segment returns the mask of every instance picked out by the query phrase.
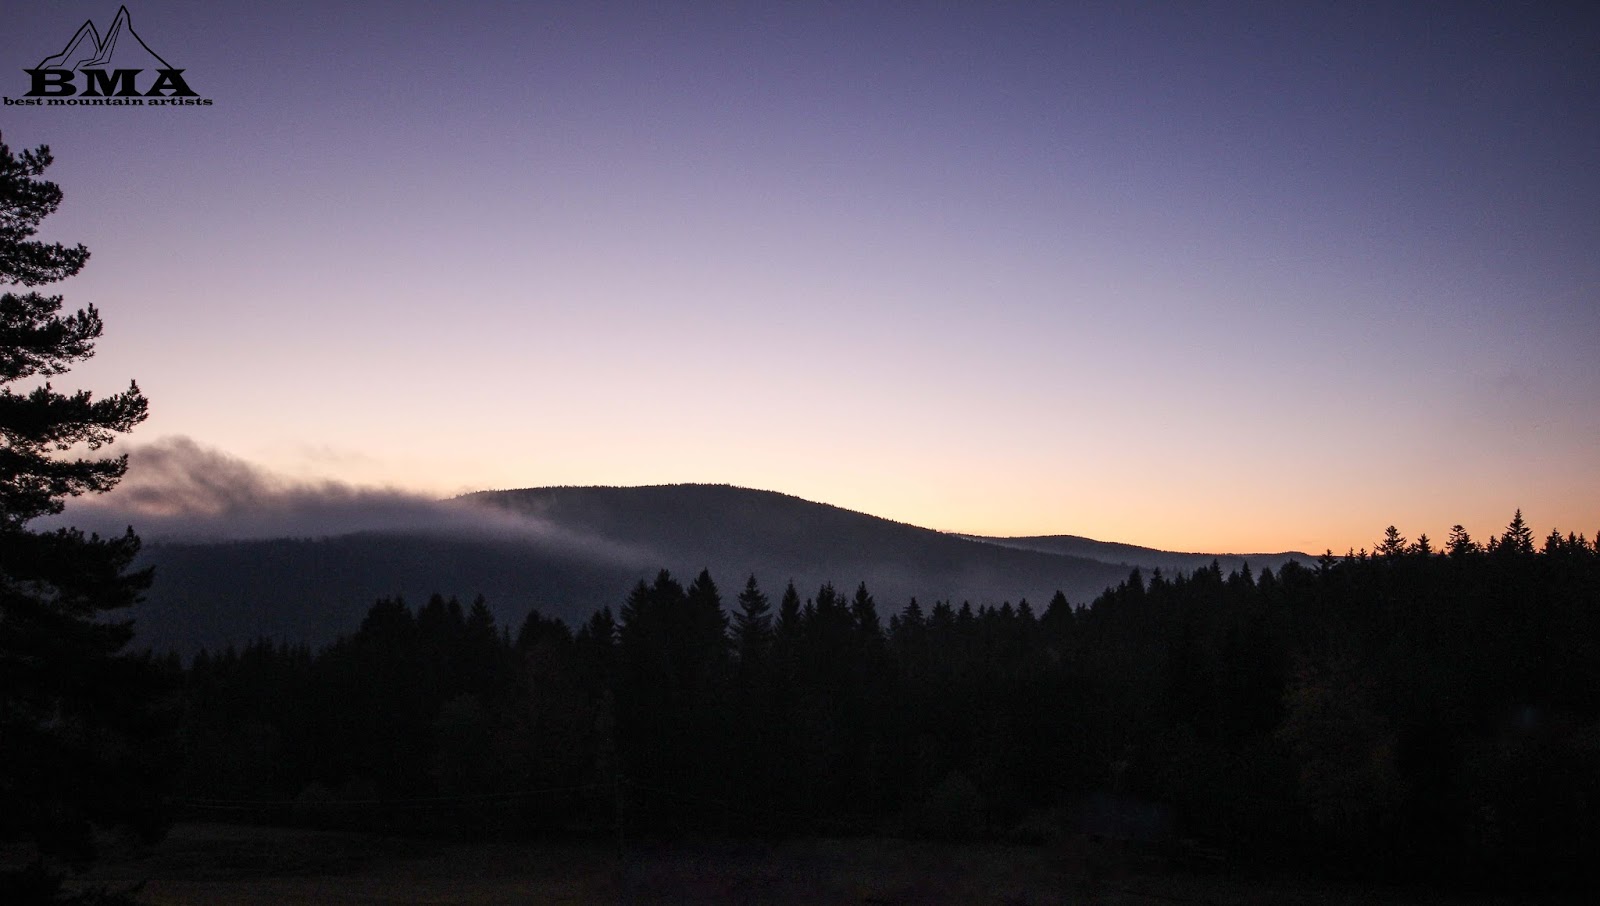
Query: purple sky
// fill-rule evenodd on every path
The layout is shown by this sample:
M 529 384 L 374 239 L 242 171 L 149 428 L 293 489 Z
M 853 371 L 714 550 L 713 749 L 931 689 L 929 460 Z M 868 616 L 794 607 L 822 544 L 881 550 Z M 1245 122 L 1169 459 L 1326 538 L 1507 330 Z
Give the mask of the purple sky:
M 1600 21 L 1592 4 L 886 4 L 684 5 L 130 3 L 134 29 L 215 105 L 205 109 L 0 108 L 0 128 L 11 147 L 51 144 L 66 201 L 45 232 L 93 250 L 86 272 L 59 287 L 70 305 L 98 304 L 109 325 L 97 358 L 56 384 L 110 391 L 137 377 L 154 410 L 133 444 L 179 434 L 282 474 L 445 494 L 486 487 L 712 481 L 778 490 L 930 527 L 993 534 L 1071 533 L 1169 548 L 1222 550 L 1369 547 L 1389 524 L 1439 539 L 1458 521 L 1480 538 L 1499 531 L 1519 506 L 1537 530 L 1600 530 Z M 9 7 L 0 37 L 0 95 L 22 96 L 28 67 L 58 50 L 86 18 L 109 27 L 116 3 L 24 2 Z

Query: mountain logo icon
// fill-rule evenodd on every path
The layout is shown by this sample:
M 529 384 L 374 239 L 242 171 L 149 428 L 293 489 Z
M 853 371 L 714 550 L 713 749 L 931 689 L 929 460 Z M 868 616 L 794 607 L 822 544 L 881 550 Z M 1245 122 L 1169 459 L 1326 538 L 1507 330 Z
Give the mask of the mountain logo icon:
M 126 6 L 121 5 L 105 37 L 101 37 L 92 20 L 86 20 L 60 53 L 47 57 L 34 68 L 78 71 L 85 69 L 173 69 L 167 61 L 152 50 L 132 28 L 130 15 Z
M 44 57 L 36 67 L 24 70 L 32 80 L 30 90 L 21 99 L 5 98 L 6 105 L 61 106 L 211 106 L 212 100 L 199 97 L 184 78 L 184 69 L 175 67 L 135 32 L 127 5 L 120 6 L 109 28 L 102 33 L 92 19 L 84 21 L 58 53 Z

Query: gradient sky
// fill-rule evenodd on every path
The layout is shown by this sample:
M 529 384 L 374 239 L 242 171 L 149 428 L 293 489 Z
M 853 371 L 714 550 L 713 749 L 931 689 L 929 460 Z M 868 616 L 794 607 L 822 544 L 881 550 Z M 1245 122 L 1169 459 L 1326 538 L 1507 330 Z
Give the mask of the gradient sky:
M 985 534 L 1070 533 L 1186 551 L 1371 547 L 1387 524 L 1440 539 L 1458 521 L 1480 538 L 1500 531 L 1518 506 L 1538 532 L 1600 530 L 1600 14 L 1593 3 L 745 4 L 151 2 L 129 3 L 135 30 L 215 105 L 206 109 L 0 109 L 0 129 L 12 148 L 49 143 L 67 200 L 44 234 L 90 246 L 90 266 L 59 288 L 71 306 L 96 303 L 109 324 L 96 358 L 56 384 L 112 392 L 137 377 L 154 412 L 131 443 L 180 434 L 280 473 L 444 494 L 489 487 L 710 481 L 772 489 L 933 528 Z M 86 18 L 109 27 L 116 2 L 10 3 L 0 35 L 0 95 L 22 96 L 28 67 L 58 50 Z

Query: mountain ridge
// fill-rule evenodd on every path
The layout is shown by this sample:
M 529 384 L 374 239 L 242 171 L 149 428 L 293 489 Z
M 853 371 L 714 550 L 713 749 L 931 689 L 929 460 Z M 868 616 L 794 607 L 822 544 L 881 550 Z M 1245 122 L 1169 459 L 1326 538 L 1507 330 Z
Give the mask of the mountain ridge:
M 827 582 L 847 591 L 864 582 L 886 616 L 912 599 L 997 605 L 1027 599 L 1040 610 L 1057 590 L 1079 605 L 1126 578 L 1132 567 L 1171 569 L 1170 557 L 1205 557 L 1152 551 L 1135 562 L 1110 562 L 1038 542 L 1029 547 L 920 527 L 779 492 L 710 484 L 632 486 L 564 486 L 473 492 L 449 502 L 479 509 L 488 525 L 505 525 L 508 513 L 530 529 L 519 533 L 416 528 L 351 532 L 319 538 L 150 543 L 139 562 L 156 567 L 156 584 L 136 613 L 139 644 L 185 651 L 268 638 L 319 645 L 353 629 L 376 598 L 399 595 L 416 604 L 434 592 L 467 600 L 483 594 L 501 623 L 516 626 L 532 608 L 575 625 L 602 607 L 619 608 L 634 585 L 665 569 L 686 580 L 706 569 L 723 589 L 725 607 L 750 575 L 775 599 L 791 581 L 805 598 Z M 1151 550 L 1094 541 L 1088 550 Z

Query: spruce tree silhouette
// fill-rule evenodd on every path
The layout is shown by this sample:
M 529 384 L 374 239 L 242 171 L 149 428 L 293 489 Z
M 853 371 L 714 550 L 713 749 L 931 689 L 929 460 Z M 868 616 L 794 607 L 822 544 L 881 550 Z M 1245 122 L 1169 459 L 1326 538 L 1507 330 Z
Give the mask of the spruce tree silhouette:
M 1530 555 L 1534 553 L 1533 532 L 1524 519 L 1519 507 L 1501 539 L 1499 547 L 1500 552 L 1506 555 Z
M 755 577 L 751 575 L 747 580 L 745 588 L 738 596 L 739 609 L 733 616 L 736 649 L 741 664 L 751 668 L 764 661 L 772 640 L 772 622 L 769 599 L 760 589 Z
M 0 766 L 0 840 L 30 840 L 40 855 L 83 865 L 94 857 L 93 826 L 122 824 L 150 836 L 162 830 L 161 779 L 169 770 L 161 747 L 154 743 L 164 732 L 149 703 L 161 677 L 150 661 L 120 654 L 131 637 L 131 622 L 105 621 L 101 616 L 133 605 L 152 580 L 148 571 L 129 571 L 140 544 L 131 529 L 120 537 L 102 538 L 73 530 L 29 531 L 30 521 L 62 512 L 66 498 L 111 490 L 126 471 L 126 458 L 85 458 L 72 451 L 96 451 L 146 418 L 148 404 L 136 386 L 96 401 L 89 392 L 60 393 L 47 381 L 92 355 L 103 324 L 94 306 L 61 315 L 62 296 L 30 292 L 0 294 Z M 56 210 L 63 196 L 58 186 L 39 177 L 53 160 L 47 146 L 15 154 L 0 141 L 0 283 L 33 287 L 76 275 L 88 259 L 88 250 L 32 240 L 40 221 Z M 40 865 L 32 875 L 48 883 L 6 891 L 0 877 L 0 893 L 49 902 L 55 895 L 51 872 Z M 20 381 L 33 389 L 13 390 Z

